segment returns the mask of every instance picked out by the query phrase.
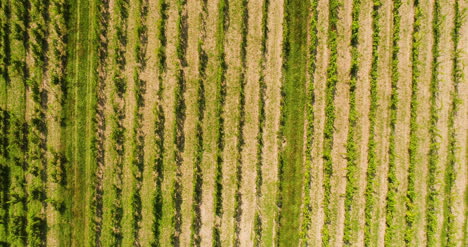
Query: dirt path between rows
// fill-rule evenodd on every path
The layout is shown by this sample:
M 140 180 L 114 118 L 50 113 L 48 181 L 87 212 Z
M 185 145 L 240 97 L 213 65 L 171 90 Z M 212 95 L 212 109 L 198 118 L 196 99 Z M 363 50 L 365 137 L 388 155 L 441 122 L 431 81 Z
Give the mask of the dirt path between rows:
M 324 222 L 323 196 L 323 160 L 322 156 L 324 135 L 323 135 L 325 120 L 325 94 L 327 69 L 329 58 L 329 51 L 327 43 L 328 39 L 328 27 L 329 5 L 327 0 L 320 0 L 318 4 L 318 22 L 317 26 L 318 36 L 318 42 L 316 63 L 317 65 L 314 77 L 316 82 L 314 86 L 315 103 L 313 104 L 315 118 L 314 121 L 314 142 L 312 145 L 312 184 L 310 194 L 311 192 L 312 210 L 312 214 L 311 218 L 315 220 L 311 226 L 310 239 L 310 246 L 320 246 L 322 243 L 322 237 L 321 235 Z
M 347 150 L 347 143 L 349 124 L 349 104 L 350 90 L 349 83 L 350 77 L 351 55 L 350 51 L 351 25 L 352 20 L 351 15 L 353 1 L 343 1 L 343 5 L 340 9 L 338 27 L 338 45 L 337 49 L 338 53 L 338 82 L 336 87 L 335 106 L 335 110 L 336 118 L 334 124 L 333 147 L 332 151 L 333 169 L 333 173 L 330 181 L 332 190 L 330 210 L 331 214 L 330 220 L 333 222 L 330 226 L 331 237 L 330 240 L 332 246 L 340 246 L 343 242 L 345 211 L 344 204 L 347 178 L 346 174 L 347 160 L 346 154 Z
M 238 181 L 236 171 L 240 155 L 238 151 L 238 147 L 240 139 L 239 135 L 240 99 L 240 89 L 243 77 L 241 75 L 242 71 L 241 52 L 242 35 L 241 32 L 244 12 L 242 1 L 233 1 L 229 7 L 229 24 L 226 31 L 225 42 L 224 41 L 226 55 L 225 60 L 227 65 L 226 74 L 226 102 L 224 110 L 225 122 L 224 121 L 225 141 L 225 147 L 223 155 L 223 213 L 221 221 L 221 242 L 223 246 L 235 246 L 234 240 L 237 234 L 235 229 L 238 219 L 235 218 L 236 210 L 236 197 Z
M 144 164 L 145 168 L 143 173 L 141 195 L 145 195 L 142 198 L 142 216 L 141 225 L 139 236 L 141 246 L 149 246 L 154 239 L 154 235 L 152 227 L 154 220 L 154 211 L 153 207 L 154 201 L 153 195 L 155 190 L 154 186 L 157 174 L 154 174 L 154 161 L 156 156 L 155 151 L 155 137 L 154 125 L 156 118 L 154 112 L 158 99 L 157 94 L 158 90 L 159 78 L 158 66 L 156 52 L 160 45 L 157 32 L 157 25 L 152 25 L 160 19 L 159 10 L 157 1 L 149 1 L 147 22 L 148 34 L 147 52 L 146 56 L 147 62 L 147 66 L 146 71 L 142 72 L 142 77 L 146 82 L 146 93 L 144 97 L 145 104 L 142 110 L 142 131 L 145 138 L 144 140 L 145 144 Z
M 201 10 L 199 1 L 187 1 L 187 11 L 188 34 L 186 54 L 187 67 L 183 68 L 186 80 L 186 91 L 184 96 L 186 108 L 186 116 L 184 130 L 185 142 L 182 157 L 183 161 L 181 169 L 182 173 L 181 181 L 182 183 L 182 196 L 183 200 L 181 204 L 181 216 L 182 220 L 181 224 L 180 243 L 181 246 L 190 246 L 193 200 L 193 182 L 194 164 L 196 157 L 197 140 L 196 135 L 196 126 L 198 119 L 198 93 L 197 93 L 199 81 L 199 60 L 198 47 L 200 28 L 200 14 Z
M 372 1 L 364 1 L 361 5 L 361 10 L 359 20 L 360 23 L 358 52 L 360 56 L 358 78 L 356 84 L 356 107 L 358 114 L 356 134 L 357 148 L 357 164 L 358 170 L 357 187 L 357 191 L 351 213 L 352 221 L 357 220 L 358 224 L 358 228 L 354 229 L 356 233 L 355 246 L 364 246 L 364 232 L 365 216 L 364 212 L 365 204 L 365 190 L 367 181 L 366 177 L 368 152 L 369 130 L 370 123 L 369 120 L 369 113 L 370 97 L 369 93 L 370 87 L 370 72 L 372 57 L 372 7 Z
M 275 246 L 277 228 L 278 224 L 277 220 L 278 209 L 276 203 L 277 199 L 278 177 L 278 153 L 279 147 L 277 135 L 279 128 L 280 110 L 280 91 L 282 76 L 281 70 L 283 61 L 282 54 L 283 30 L 283 17 L 284 9 L 283 0 L 270 2 L 268 15 L 269 17 L 267 23 L 268 29 L 267 50 L 265 68 L 265 82 L 267 86 L 265 92 L 265 127 L 263 136 L 264 144 L 262 152 L 263 159 L 262 174 L 263 178 L 262 191 L 262 196 L 259 203 L 260 211 L 263 217 L 262 222 L 262 242 L 263 246 Z
M 259 105 L 259 82 L 261 70 L 260 62 L 261 60 L 262 15 L 256 13 L 261 13 L 264 0 L 255 0 L 249 1 L 247 6 L 249 19 L 246 52 L 246 61 L 245 108 L 245 123 L 243 133 L 245 143 L 242 154 L 242 175 L 241 192 L 242 198 L 241 209 L 242 213 L 241 217 L 239 239 L 241 246 L 253 246 L 254 221 L 256 208 L 257 207 L 255 186 L 256 178 L 257 147 L 258 149 L 257 139 L 259 128 Z

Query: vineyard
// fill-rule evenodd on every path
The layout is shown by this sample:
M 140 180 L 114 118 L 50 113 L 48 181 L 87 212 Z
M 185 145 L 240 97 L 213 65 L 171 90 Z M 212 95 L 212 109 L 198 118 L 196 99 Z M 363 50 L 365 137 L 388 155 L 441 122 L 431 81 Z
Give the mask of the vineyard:
M 0 246 L 408 246 L 468 246 L 468 0 L 67 0 L 0 0 Z

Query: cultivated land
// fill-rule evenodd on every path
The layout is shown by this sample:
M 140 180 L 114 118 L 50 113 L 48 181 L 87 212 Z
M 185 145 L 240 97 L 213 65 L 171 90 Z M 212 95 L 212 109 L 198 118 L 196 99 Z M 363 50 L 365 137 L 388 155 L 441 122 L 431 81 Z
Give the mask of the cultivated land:
M 50 0 L 0 0 L 0 246 L 374 246 L 466 246 L 468 242 L 467 228 L 468 192 L 468 1 L 463 0 Z

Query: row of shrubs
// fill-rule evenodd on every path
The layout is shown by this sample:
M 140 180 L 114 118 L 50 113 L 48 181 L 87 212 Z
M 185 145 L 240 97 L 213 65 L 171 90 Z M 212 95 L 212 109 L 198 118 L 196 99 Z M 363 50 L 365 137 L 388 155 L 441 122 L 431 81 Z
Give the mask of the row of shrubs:
M 423 10 L 420 2 L 418 0 L 414 2 L 414 18 L 412 38 L 411 58 L 412 66 L 412 73 L 411 88 L 412 90 L 410 104 L 411 113 L 410 118 L 410 128 L 409 153 L 408 181 L 408 185 L 406 197 L 406 221 L 405 242 L 410 243 L 414 237 L 414 224 L 417 219 L 417 212 L 416 201 L 418 196 L 416 193 L 416 179 L 417 173 L 416 168 L 419 162 L 418 156 L 419 146 L 419 139 L 418 135 L 419 125 L 417 121 L 417 114 L 419 107 L 418 97 L 419 89 L 419 84 L 421 73 L 421 62 L 420 55 L 422 42 L 421 41 L 422 30 L 421 32 L 423 17 Z
M 304 205 L 302 209 L 302 217 L 303 221 L 301 227 L 301 237 L 300 235 L 301 242 L 306 243 L 308 240 L 308 234 L 312 221 L 312 200 L 311 196 L 312 174 L 311 174 L 313 167 L 312 162 L 312 147 L 314 139 L 315 128 L 314 123 L 315 118 L 314 113 L 315 95 L 314 91 L 315 87 L 315 75 L 317 58 L 318 42 L 318 0 L 312 0 L 310 7 L 311 15 L 309 31 L 310 42 L 308 47 L 309 61 L 307 72 L 309 76 L 309 84 L 307 89 L 306 104 L 306 124 L 307 122 L 306 131 L 305 166 L 304 189 Z
M 358 190 L 359 169 L 357 164 L 358 156 L 358 148 L 356 143 L 357 131 L 358 111 L 356 105 L 356 91 L 358 78 L 359 66 L 360 65 L 359 58 L 360 55 L 358 49 L 359 45 L 360 17 L 361 0 L 354 0 L 352 9 L 351 38 L 350 42 L 351 48 L 351 62 L 349 88 L 350 89 L 349 110 L 349 121 L 348 134 L 346 148 L 347 165 L 345 201 L 345 213 L 344 234 L 343 239 L 344 243 L 348 245 L 355 241 L 356 230 L 358 227 L 358 220 L 352 215 L 354 214 L 353 205 L 355 205 L 355 197 Z
M 166 64 L 166 37 L 167 5 L 166 0 L 159 0 L 158 3 L 159 17 L 156 24 L 157 28 L 157 38 L 159 41 L 159 46 L 157 52 L 158 83 L 157 102 L 153 111 L 155 118 L 154 126 L 155 142 L 155 148 L 154 152 L 155 154 L 153 171 L 155 175 L 155 190 L 153 196 L 153 220 L 152 229 L 154 238 L 152 239 L 151 246 L 160 246 L 159 238 L 160 238 L 162 228 L 161 224 L 163 203 L 162 187 L 162 183 L 164 176 L 164 161 L 163 157 L 164 149 L 164 135 L 165 133 L 164 128 L 165 122 L 163 104 L 162 105 L 163 95 L 163 81 Z
M 341 0 L 329 0 L 329 11 L 328 44 L 330 51 L 329 64 L 327 70 L 327 75 L 325 95 L 325 116 L 326 114 L 324 129 L 323 152 L 322 156 L 324 161 L 323 166 L 324 180 L 323 178 L 324 198 L 324 225 L 322 229 L 322 243 L 325 247 L 330 245 L 330 228 L 332 216 L 331 207 L 332 202 L 331 199 L 331 179 L 333 175 L 333 165 L 332 154 L 334 130 L 334 123 L 336 118 L 336 114 L 334 102 L 336 93 L 336 86 L 338 82 L 338 39 L 338 32 L 339 10 L 342 5 Z
M 236 149 L 237 147 L 236 174 L 235 196 L 234 209 L 234 216 L 235 220 L 234 231 L 235 232 L 234 241 L 235 245 L 239 245 L 240 243 L 239 235 L 240 231 L 240 225 L 242 210 L 242 196 L 241 192 L 242 176 L 242 153 L 244 145 L 244 138 L 243 131 L 245 123 L 245 86 L 246 80 L 245 76 L 246 70 L 247 40 L 248 24 L 249 16 L 247 8 L 248 2 L 247 0 L 242 0 L 240 10 L 242 14 L 241 31 L 240 57 L 241 63 L 241 69 L 239 79 L 239 85 L 240 83 L 239 92 L 239 103 L 238 110 L 239 114 L 237 134 L 238 140 Z
M 430 139 L 428 173 L 428 191 L 426 213 L 427 224 L 426 227 L 426 234 L 427 244 L 430 246 L 434 246 L 439 240 L 437 236 L 437 230 L 438 220 L 436 211 L 440 201 L 439 196 L 441 191 L 437 187 L 437 182 L 440 175 L 439 164 L 440 160 L 439 155 L 440 148 L 439 133 L 437 126 L 439 119 L 439 108 L 437 104 L 438 100 L 439 89 L 440 82 L 439 78 L 440 50 L 440 40 L 442 17 L 440 2 L 435 0 L 433 7 L 432 33 L 433 39 L 432 55 L 433 55 L 431 68 L 432 70 L 431 74 L 430 91 L 431 95 L 430 100 L 430 122 L 429 131 Z
M 388 184 L 386 212 L 386 218 L 387 226 L 384 237 L 385 243 L 389 245 L 395 241 L 394 239 L 399 227 L 394 220 L 398 218 L 397 212 L 398 196 L 398 188 L 400 184 L 397 177 L 396 150 L 396 134 L 397 112 L 399 101 L 398 92 L 399 70 L 398 66 L 399 64 L 399 49 L 401 16 L 399 12 L 402 2 L 399 0 L 393 2 L 392 17 L 393 15 L 392 36 L 391 85 L 390 108 L 390 122 L 389 153 Z
M 373 0 L 372 21 L 372 28 L 373 32 L 372 37 L 372 57 L 370 73 L 370 97 L 369 120 L 370 123 L 369 128 L 368 155 L 367 160 L 368 166 L 366 174 L 367 182 L 365 192 L 365 217 L 364 240 L 366 246 L 372 245 L 374 241 L 373 231 L 374 225 L 373 217 L 377 199 L 376 193 L 376 189 L 378 185 L 378 182 L 376 178 L 377 166 L 377 158 L 376 147 L 377 143 L 376 138 L 378 100 L 379 100 L 377 92 L 378 79 L 379 48 L 381 36 L 380 20 L 379 9 L 381 8 L 382 4 L 381 0 Z
M 121 245 L 123 236 L 121 223 L 123 215 L 122 196 L 122 188 L 123 184 L 122 177 L 124 162 L 124 151 L 125 130 L 123 124 L 123 120 L 125 117 L 125 104 L 123 98 L 127 88 L 127 81 L 123 73 L 126 63 L 125 53 L 127 41 L 128 0 L 116 0 L 114 7 L 115 16 L 113 17 L 114 23 L 112 27 L 115 29 L 115 36 L 111 38 L 110 49 L 115 50 L 111 59 L 111 66 L 110 71 L 111 75 L 112 87 L 110 101 L 112 112 L 110 118 L 110 147 L 109 154 L 113 161 L 112 166 L 112 171 L 113 181 L 111 186 L 109 208 L 111 225 L 103 227 L 108 231 L 109 241 L 109 245 Z
M 447 164 L 445 180 L 445 196 L 444 215 L 445 217 L 443 227 L 443 245 L 450 246 L 458 246 L 458 240 L 456 235 L 459 228 L 457 228 L 456 217 L 454 206 L 455 202 L 454 201 L 457 197 L 455 190 L 456 169 L 460 162 L 457 157 L 460 144 L 457 139 L 457 130 L 455 126 L 455 120 L 458 114 L 460 114 L 460 105 L 463 99 L 460 96 L 460 84 L 464 82 L 465 76 L 463 70 L 462 54 L 463 48 L 461 41 L 461 29 L 466 19 L 465 10 L 462 9 L 460 1 L 456 0 L 454 6 L 455 10 L 454 23 L 454 28 L 452 34 L 452 40 L 454 48 L 454 53 L 452 59 L 453 63 L 452 72 L 452 79 L 454 83 L 454 90 L 452 94 L 451 104 L 450 108 L 448 121 L 449 137 L 449 145 L 447 157 Z
M 256 184 L 255 188 L 256 194 L 256 200 L 258 204 L 262 195 L 262 188 L 263 180 L 262 173 L 263 155 L 262 153 L 264 144 L 263 133 L 264 135 L 265 123 L 266 116 L 265 107 L 266 93 L 267 85 L 265 81 L 265 69 L 267 46 L 267 38 L 268 32 L 267 25 L 269 4 L 269 0 L 264 0 L 262 8 L 262 19 L 261 26 L 262 30 L 261 47 L 261 58 L 259 63 L 261 68 L 259 82 L 259 113 L 258 117 L 259 121 L 258 126 L 257 142 L 256 165 Z M 254 245 L 257 246 L 262 242 L 262 218 L 260 210 L 258 208 L 255 210 L 254 223 Z

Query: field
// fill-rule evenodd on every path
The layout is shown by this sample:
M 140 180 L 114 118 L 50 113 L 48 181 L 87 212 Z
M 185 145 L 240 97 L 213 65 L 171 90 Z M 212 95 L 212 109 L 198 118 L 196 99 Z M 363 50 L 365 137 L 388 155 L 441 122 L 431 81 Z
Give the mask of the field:
M 67 0 L 0 0 L 0 246 L 390 246 L 468 246 L 468 0 Z

